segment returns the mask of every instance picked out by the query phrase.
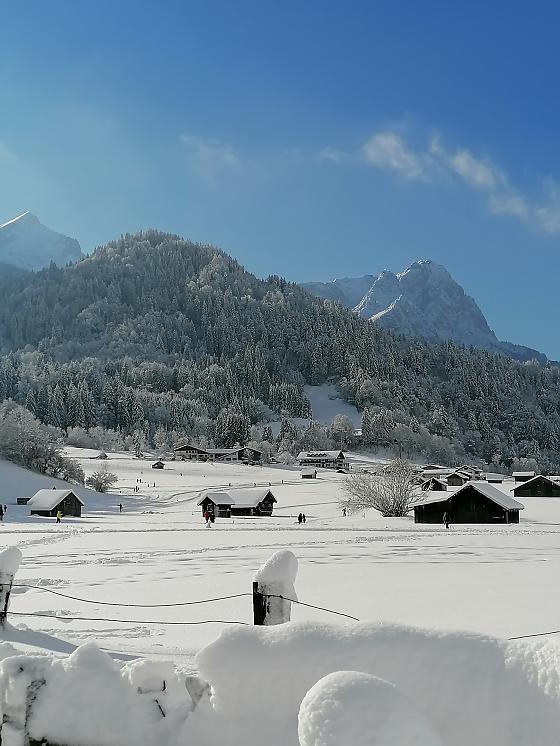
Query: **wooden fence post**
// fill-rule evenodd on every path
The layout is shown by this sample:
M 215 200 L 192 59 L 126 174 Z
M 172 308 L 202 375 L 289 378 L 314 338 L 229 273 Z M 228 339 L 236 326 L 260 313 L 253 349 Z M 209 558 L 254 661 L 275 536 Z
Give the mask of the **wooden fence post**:
M 258 581 L 253 581 L 253 613 L 254 625 L 261 626 L 265 625 L 267 614 L 267 597 L 263 594 L 259 592 L 259 585 Z
M 10 596 L 15 575 L 21 561 L 22 556 L 20 550 L 15 547 L 10 547 L 0 553 L 0 629 L 6 627 Z
M 294 554 L 288 550 L 280 550 L 270 557 L 267 561 L 255 574 L 253 582 L 253 614 L 254 624 L 258 626 L 266 626 L 280 624 L 290 621 L 292 601 L 297 601 L 294 585 L 298 568 L 298 563 Z

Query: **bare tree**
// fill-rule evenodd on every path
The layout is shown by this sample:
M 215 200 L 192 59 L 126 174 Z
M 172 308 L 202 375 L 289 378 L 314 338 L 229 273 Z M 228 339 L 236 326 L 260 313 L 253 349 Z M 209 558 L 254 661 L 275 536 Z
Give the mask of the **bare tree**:
M 102 468 L 90 475 L 86 480 L 86 485 L 101 493 L 107 492 L 118 480 L 117 475 L 108 471 L 107 467 L 102 467 Z
M 346 508 L 350 514 L 374 508 L 384 516 L 402 517 L 408 514 L 416 498 L 415 479 L 415 472 L 413 467 L 408 461 L 397 459 L 390 463 L 381 474 L 362 473 L 350 474 L 346 480 L 344 488 L 346 495 L 340 502 L 342 508 Z

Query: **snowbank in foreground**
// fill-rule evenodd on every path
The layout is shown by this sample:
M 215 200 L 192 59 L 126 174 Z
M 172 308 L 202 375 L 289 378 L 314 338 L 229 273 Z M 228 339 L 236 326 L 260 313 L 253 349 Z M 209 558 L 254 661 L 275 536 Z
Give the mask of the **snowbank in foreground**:
M 560 650 L 550 642 L 518 643 L 514 644 L 473 635 L 423 631 L 397 626 L 366 624 L 341 626 L 307 623 L 291 623 L 272 627 L 234 627 L 224 631 L 218 639 L 199 653 L 197 660 L 201 674 L 212 686 L 215 727 L 228 734 L 228 746 L 252 746 L 266 742 L 268 746 L 297 746 L 298 711 L 306 693 L 323 677 L 338 671 L 357 671 L 371 674 L 395 685 L 424 713 L 445 746 L 557 746 L 560 727 Z
M 307 693 L 300 708 L 298 732 L 301 746 L 340 746 L 345 743 L 354 746 L 441 746 L 441 741 L 423 714 L 416 709 L 413 703 L 391 684 L 368 674 L 353 672 L 337 672 L 324 677 Z

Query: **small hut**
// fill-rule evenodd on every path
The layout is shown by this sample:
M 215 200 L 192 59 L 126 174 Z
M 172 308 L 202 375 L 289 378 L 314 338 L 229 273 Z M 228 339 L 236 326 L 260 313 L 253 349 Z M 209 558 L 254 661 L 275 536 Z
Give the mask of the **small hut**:
M 155 469 L 164 469 L 165 464 L 164 463 L 163 461 L 159 460 L 152 464 L 152 468 Z
M 304 479 L 316 479 L 317 477 L 317 470 L 312 468 L 301 469 L 301 478 Z
M 451 523 L 487 523 L 491 524 L 500 523 L 506 524 L 513 523 L 519 523 L 519 513 L 524 506 L 492 485 L 481 481 L 475 482 L 471 481 L 453 493 L 432 493 L 428 494 L 414 505 L 414 515 L 415 523 L 442 524 L 445 513 Z
M 41 489 L 27 503 L 31 515 L 37 515 L 45 517 L 55 517 L 59 511 L 65 516 L 80 517 L 84 502 L 71 490 L 49 489 Z

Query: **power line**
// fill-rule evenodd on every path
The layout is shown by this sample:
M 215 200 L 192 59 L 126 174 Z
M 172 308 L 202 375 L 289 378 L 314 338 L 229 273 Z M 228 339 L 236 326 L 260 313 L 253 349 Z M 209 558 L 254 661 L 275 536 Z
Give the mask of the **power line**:
M 46 592 L 68 599 L 80 602 L 107 606 L 133 608 L 162 608 L 177 607 L 202 604 L 238 598 L 253 595 L 250 593 L 242 593 L 219 597 L 199 600 L 170 603 L 154 604 L 129 604 L 94 600 L 81 597 L 77 597 L 57 591 L 47 587 L 37 586 L 25 584 L 15 584 L 11 587 L 18 587 L 34 589 Z
M 191 625 L 214 624 L 239 624 L 249 626 L 247 622 L 223 620 L 176 621 L 146 620 L 130 620 L 106 618 L 74 617 L 63 616 L 45 613 L 31 613 L 9 611 L 9 616 L 21 616 L 46 618 L 60 620 L 66 622 L 73 621 L 106 622 L 132 624 L 149 624 L 172 625 Z

